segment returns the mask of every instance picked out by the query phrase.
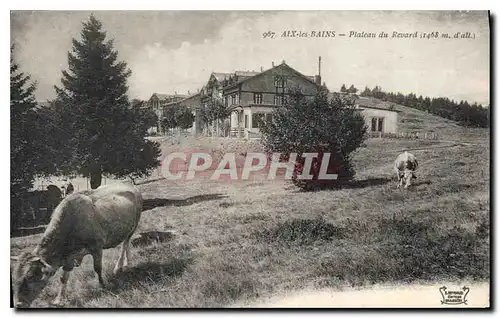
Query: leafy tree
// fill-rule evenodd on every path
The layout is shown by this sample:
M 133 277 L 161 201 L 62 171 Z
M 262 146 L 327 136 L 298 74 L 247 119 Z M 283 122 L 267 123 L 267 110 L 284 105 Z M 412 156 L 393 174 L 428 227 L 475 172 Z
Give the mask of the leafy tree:
M 172 105 L 170 106 L 165 108 L 163 117 L 161 121 L 162 129 L 164 131 L 178 127 L 179 125 L 178 120 L 177 122 L 178 105 Z
M 117 60 L 118 52 L 113 49 L 113 40 L 106 41 L 106 32 L 102 30 L 101 22 L 91 15 L 89 20 L 83 23 L 80 40 L 74 39 L 72 51 L 68 53 L 69 71 L 62 71 L 62 87 L 55 87 L 58 107 L 62 121 L 62 128 L 67 139 L 66 168 L 90 177 L 91 189 L 100 186 L 103 173 L 119 177 L 148 175 L 152 169 L 159 165 L 158 157 L 160 153 L 158 144 L 145 139 L 147 129 L 139 109 L 131 106 L 127 94 L 128 88 L 126 82 L 131 73 L 126 64 Z
M 192 127 L 194 119 L 194 116 L 189 108 L 185 107 L 176 104 L 172 105 L 165 109 L 164 116 L 162 119 L 162 127 L 164 130 L 178 128 L 183 129 L 188 129 Z
M 177 124 L 179 128 L 183 129 L 183 130 L 191 128 L 193 126 L 194 116 L 190 108 L 184 107 L 179 107 L 175 115 Z
M 284 154 L 283 159 L 288 159 L 291 153 L 297 153 L 298 159 L 295 168 L 293 179 L 294 184 L 304 189 L 308 189 L 323 186 L 339 185 L 344 181 L 350 180 L 354 175 L 351 155 L 362 143 L 367 136 L 367 128 L 363 117 L 354 106 L 354 100 L 338 94 L 329 99 L 327 89 L 323 86 L 312 100 L 307 98 L 298 90 L 291 90 L 290 96 L 285 101 L 285 105 L 275 109 L 273 113 L 273 120 L 261 126 L 262 141 L 268 153 L 278 152 Z M 302 153 L 319 153 L 318 158 L 314 160 L 309 174 L 313 175 L 313 180 L 299 180 L 298 175 L 302 173 L 304 162 Z M 328 172 L 338 174 L 338 180 L 319 180 L 318 175 L 324 153 L 331 153 Z
M 233 108 L 230 106 L 225 104 L 222 100 L 215 98 L 211 98 L 201 109 L 201 116 L 202 122 L 204 122 L 207 126 L 211 124 L 212 126 L 215 122 L 219 126 L 221 120 L 227 119 L 231 114 Z

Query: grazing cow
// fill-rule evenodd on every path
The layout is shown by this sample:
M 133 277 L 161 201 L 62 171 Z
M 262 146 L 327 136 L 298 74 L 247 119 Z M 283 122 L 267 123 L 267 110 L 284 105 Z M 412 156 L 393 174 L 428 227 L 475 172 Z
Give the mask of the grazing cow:
M 408 188 L 411 184 L 411 179 L 416 179 L 415 171 L 418 167 L 418 163 L 414 155 L 406 151 L 397 156 L 394 165 L 394 169 L 397 175 L 398 184 L 398 188 L 404 184 L 404 188 Z
M 62 305 L 69 275 L 74 266 L 79 266 L 84 256 L 89 254 L 93 256 L 94 269 L 97 274 L 100 286 L 104 286 L 102 275 L 102 259 L 103 249 L 113 248 L 122 243 L 120 255 L 113 272 L 116 273 L 127 266 L 130 255 L 129 248 L 129 242 L 139 222 L 142 209 L 142 195 L 135 187 L 129 184 L 112 184 L 85 193 L 75 193 L 65 198 L 56 208 L 41 240 L 33 252 L 21 254 L 18 258 L 18 263 L 13 274 L 14 303 L 16 307 L 28 307 L 44 288 L 60 266 L 64 269 L 61 279 L 61 286 L 53 304 Z

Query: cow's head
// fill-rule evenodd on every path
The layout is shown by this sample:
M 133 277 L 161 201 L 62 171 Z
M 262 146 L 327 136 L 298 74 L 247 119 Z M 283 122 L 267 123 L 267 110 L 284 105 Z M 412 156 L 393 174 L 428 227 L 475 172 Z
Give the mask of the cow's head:
M 406 188 L 410 186 L 411 185 L 411 181 L 413 177 L 414 176 L 413 171 L 409 170 L 410 169 L 405 169 L 403 178 L 405 185 L 404 187 Z
M 17 308 L 29 307 L 33 301 L 40 293 L 44 289 L 48 282 L 50 277 L 54 275 L 55 271 L 53 267 L 48 264 L 40 257 L 29 253 L 23 253 L 17 257 L 13 257 L 13 260 L 17 260 L 17 263 L 13 273 L 13 282 L 14 306 Z

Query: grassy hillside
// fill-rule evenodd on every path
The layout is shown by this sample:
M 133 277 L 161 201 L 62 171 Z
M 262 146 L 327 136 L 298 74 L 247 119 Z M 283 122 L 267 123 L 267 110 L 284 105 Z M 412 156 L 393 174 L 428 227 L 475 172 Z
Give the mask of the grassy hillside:
M 403 132 L 418 132 L 422 133 L 429 132 L 434 132 L 438 133 L 439 138 L 443 140 L 474 141 L 475 142 L 485 142 L 489 141 L 489 130 L 482 128 L 468 128 L 461 126 L 455 122 L 436 115 L 418 110 L 414 108 L 402 106 L 402 105 L 377 99 L 370 97 L 362 97 L 363 105 L 372 106 L 388 109 L 392 108 L 393 109 L 400 112 L 398 115 L 398 131 Z
M 412 129 L 439 129 L 450 141 L 430 141 L 371 139 L 355 153 L 356 181 L 350 186 L 337 191 L 301 192 L 282 182 L 237 182 L 232 184 L 213 181 L 195 181 L 178 184 L 163 180 L 143 184 L 139 186 L 146 200 L 147 211 L 143 212 L 138 232 L 159 231 L 175 233 L 170 240 L 132 248 L 131 268 L 116 277 L 111 273 L 118 256 L 118 247 L 104 252 L 104 271 L 109 284 L 105 290 L 98 289 L 97 279 L 92 270 L 92 259 L 87 255 L 81 267 L 73 271 L 68 288 L 68 307 L 217 307 L 250 302 L 256 299 L 290 291 L 320 288 L 340 289 L 352 286 L 365 286 L 378 283 L 393 283 L 489 280 L 489 168 L 489 130 L 464 130 L 444 119 L 400 106 L 402 110 L 400 121 L 403 129 L 410 129 L 410 124 L 421 127 Z M 170 139 L 163 143 L 164 152 L 188 147 L 204 147 L 221 151 L 243 151 L 249 148 L 259 149 L 257 142 L 187 138 L 174 141 Z M 421 164 L 415 185 L 407 190 L 397 188 L 392 169 L 393 161 L 398 152 L 405 149 L 412 150 Z M 12 255 L 33 249 L 41 234 L 11 239 Z M 34 305 L 42 308 L 57 295 L 58 273 Z

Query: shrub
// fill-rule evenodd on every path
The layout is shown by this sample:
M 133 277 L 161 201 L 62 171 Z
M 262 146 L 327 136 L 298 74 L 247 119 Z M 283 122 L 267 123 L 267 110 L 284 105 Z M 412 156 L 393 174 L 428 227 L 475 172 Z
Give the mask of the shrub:
M 354 100 L 336 93 L 329 100 L 327 89 L 323 86 L 313 98 L 305 97 L 299 89 L 290 89 L 289 95 L 285 100 L 284 105 L 275 109 L 272 116 L 273 120 L 263 123 L 261 127 L 263 145 L 268 153 L 274 153 L 278 152 L 282 154 L 281 160 L 287 160 L 293 152 L 298 155 L 292 180 L 294 184 L 303 189 L 312 189 L 317 187 L 334 186 L 353 178 L 354 174 L 351 155 L 357 148 L 361 146 L 367 135 L 367 127 L 362 116 L 354 105 Z M 298 177 L 304 169 L 305 159 L 301 156 L 305 153 L 319 153 L 314 160 L 309 172 L 313 176 L 311 180 L 302 179 Z M 338 180 L 323 180 L 319 178 L 320 167 L 325 153 L 330 153 L 328 168 L 328 174 L 337 173 Z

